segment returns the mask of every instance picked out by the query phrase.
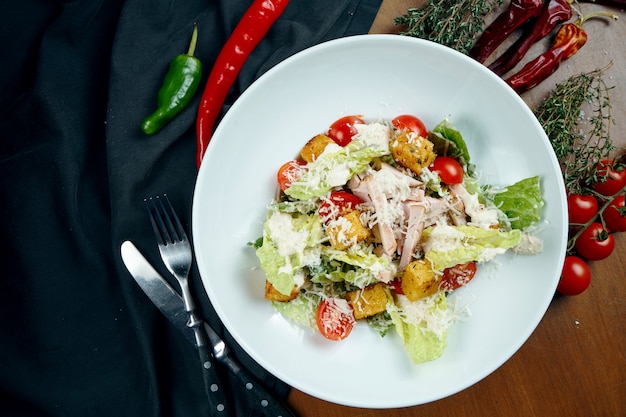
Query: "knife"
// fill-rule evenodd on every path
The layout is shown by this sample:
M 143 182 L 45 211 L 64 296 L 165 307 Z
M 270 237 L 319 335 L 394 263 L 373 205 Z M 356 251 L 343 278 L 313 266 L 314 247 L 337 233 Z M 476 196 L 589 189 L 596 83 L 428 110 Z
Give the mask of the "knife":
M 188 340 L 195 345 L 197 341 L 193 331 L 188 325 L 188 317 L 182 298 L 154 268 L 132 242 L 124 241 L 121 246 L 121 256 L 126 267 L 137 283 L 148 297 L 174 326 L 181 331 Z M 218 334 L 203 320 L 203 329 L 212 349 L 212 356 L 226 367 L 232 374 L 236 376 L 253 398 L 255 406 L 261 410 L 264 415 L 271 416 L 296 417 L 293 413 L 252 377 L 248 371 L 240 365 L 236 359 L 231 356 L 228 347 Z M 202 371 L 208 370 L 206 364 Z

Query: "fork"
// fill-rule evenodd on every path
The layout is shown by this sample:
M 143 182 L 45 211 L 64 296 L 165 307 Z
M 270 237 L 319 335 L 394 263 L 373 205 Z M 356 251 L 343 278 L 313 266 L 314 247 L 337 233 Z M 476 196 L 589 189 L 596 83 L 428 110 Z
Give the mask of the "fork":
M 196 344 L 202 365 L 204 382 L 207 395 L 211 403 L 211 407 L 221 415 L 227 415 L 225 394 L 218 383 L 218 376 L 211 360 L 211 352 L 207 344 L 204 331 L 205 323 L 196 313 L 196 308 L 189 285 L 188 278 L 192 263 L 192 248 L 182 225 L 168 198 L 166 194 L 162 198 L 156 197 L 145 200 L 157 241 L 160 254 L 165 266 L 176 279 L 181 289 L 184 305 L 188 315 L 187 326 L 193 330 Z

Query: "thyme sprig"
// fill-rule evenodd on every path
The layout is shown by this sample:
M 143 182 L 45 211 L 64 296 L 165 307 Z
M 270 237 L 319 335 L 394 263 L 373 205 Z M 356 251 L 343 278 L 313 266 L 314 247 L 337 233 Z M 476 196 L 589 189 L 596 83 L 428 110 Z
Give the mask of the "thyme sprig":
M 596 165 L 602 159 L 607 158 L 615 148 L 610 137 L 610 128 L 614 121 L 611 115 L 610 91 L 613 87 L 606 84 L 604 76 L 609 66 L 572 76 L 556 86 L 549 95 L 534 111 L 550 140 L 560 165 L 567 192 L 588 194 L 590 185 L 597 180 Z
M 430 0 L 421 8 L 410 8 L 404 15 L 396 17 L 395 23 L 404 27 L 404 31 L 398 32 L 402 35 L 416 37 L 436 42 L 452 48 L 467 55 L 473 45 L 476 37 L 484 28 L 484 18 L 492 10 L 496 4 L 501 4 L 503 0 Z

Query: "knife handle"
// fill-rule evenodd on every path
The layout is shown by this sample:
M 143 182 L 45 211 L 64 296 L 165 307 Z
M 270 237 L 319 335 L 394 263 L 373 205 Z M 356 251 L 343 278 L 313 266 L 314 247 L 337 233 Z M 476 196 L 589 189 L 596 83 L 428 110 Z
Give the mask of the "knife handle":
M 201 364 L 202 374 L 206 393 L 211 410 L 210 415 L 221 415 L 226 416 L 230 415 L 230 411 L 226 408 L 228 407 L 226 400 L 225 387 L 222 385 L 214 365 L 212 353 L 209 347 L 205 344 L 200 344 L 197 348 Z
M 261 411 L 263 416 L 270 417 L 295 417 L 295 414 L 284 405 L 261 384 L 255 380 L 249 372 L 239 365 L 239 363 L 228 354 L 219 359 L 229 370 L 232 374 L 236 376 L 243 385 L 254 400 L 254 404 L 257 409 Z

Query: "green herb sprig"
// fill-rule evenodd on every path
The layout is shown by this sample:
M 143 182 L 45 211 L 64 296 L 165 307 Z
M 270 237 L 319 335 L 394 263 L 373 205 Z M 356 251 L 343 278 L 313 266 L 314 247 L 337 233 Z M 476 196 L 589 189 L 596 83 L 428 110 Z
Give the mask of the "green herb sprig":
M 400 34 L 424 39 L 436 42 L 452 48 L 467 55 L 473 45 L 476 37 L 484 28 L 484 18 L 492 10 L 496 4 L 501 4 L 503 0 L 429 0 L 423 8 L 409 8 L 407 13 L 395 18 L 395 23 L 404 27 Z
M 596 166 L 598 161 L 608 157 L 615 149 L 610 137 L 610 128 L 614 121 L 611 115 L 611 108 L 609 92 L 612 88 L 605 83 L 604 75 L 609 66 L 573 76 L 558 84 L 549 95 L 534 111 L 550 140 L 560 165 L 567 191 L 571 193 L 584 194 L 589 193 L 589 185 L 596 181 Z

